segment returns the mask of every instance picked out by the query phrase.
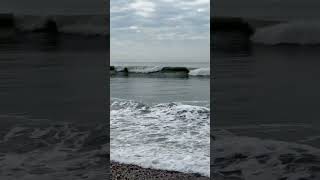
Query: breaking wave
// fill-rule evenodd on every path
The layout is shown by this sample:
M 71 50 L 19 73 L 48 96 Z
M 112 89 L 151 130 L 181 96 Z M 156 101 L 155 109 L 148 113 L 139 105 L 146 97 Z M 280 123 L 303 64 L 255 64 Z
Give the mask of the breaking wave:
M 123 163 L 133 164 L 148 168 L 179 171 L 189 173 L 199 173 L 208 177 L 210 173 L 210 112 L 209 108 L 198 106 L 188 105 L 177 103 L 169 103 L 150 106 L 138 102 L 112 98 L 111 103 L 110 123 L 111 133 L 110 154 L 111 160 Z
M 6 21 L 12 23 L 6 23 L 19 31 L 28 32 L 56 32 L 69 34 L 88 35 L 108 35 L 108 31 L 109 21 L 107 15 L 49 15 L 45 16 L 27 15 L 6 15 L 4 18 L 4 15 L 0 15 L 0 18 L 8 20 Z
M 205 77 L 209 77 L 210 75 L 210 68 L 198 68 L 178 67 L 174 67 L 154 66 L 110 66 L 111 75 L 117 75 L 124 76 L 122 75 L 131 76 L 129 75 L 136 76 L 147 76 L 145 75 L 151 76 L 166 77 L 170 76 L 177 77 L 185 77 L 192 76 Z
M 210 76 L 210 68 L 197 68 L 199 69 L 194 69 L 189 72 L 189 75 L 194 76 Z
M 259 28 L 252 37 L 251 40 L 256 43 L 270 45 L 288 44 L 297 45 L 320 45 L 320 23 L 317 21 L 296 21 L 294 22 L 288 22 L 262 28 Z

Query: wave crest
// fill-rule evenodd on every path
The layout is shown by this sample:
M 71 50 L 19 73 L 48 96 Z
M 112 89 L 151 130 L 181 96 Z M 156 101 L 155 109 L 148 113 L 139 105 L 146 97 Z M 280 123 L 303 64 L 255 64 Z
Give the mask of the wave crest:
M 146 76 L 147 75 L 151 76 L 154 75 L 159 77 L 163 76 L 167 77 L 171 75 L 174 77 L 185 77 L 192 76 L 205 77 L 210 76 L 210 68 L 196 68 L 180 67 L 160 66 L 110 66 L 111 75 L 124 75 L 128 76 L 129 75 L 142 75 Z
M 194 69 L 190 71 L 189 75 L 194 76 L 210 76 L 210 68 L 197 68 L 199 69 Z
M 13 22 L 12 26 L 16 29 L 20 31 L 26 32 L 54 32 L 70 34 L 87 35 L 102 35 L 104 36 L 109 34 L 107 30 L 108 30 L 109 22 L 107 15 L 48 15 L 44 16 L 28 15 L 13 15 L 9 16 L 5 16 L 8 18 L 6 19 L 11 18 Z
M 252 37 L 251 40 L 256 43 L 264 44 L 269 45 L 288 44 L 299 45 L 320 45 L 320 23 L 317 21 L 307 21 L 309 22 L 301 21 L 297 21 L 295 22 L 291 22 L 283 23 L 258 29 Z

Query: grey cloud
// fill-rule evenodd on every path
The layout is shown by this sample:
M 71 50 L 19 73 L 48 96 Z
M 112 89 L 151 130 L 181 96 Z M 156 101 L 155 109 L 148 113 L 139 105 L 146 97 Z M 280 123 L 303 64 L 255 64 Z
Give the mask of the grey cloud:
M 157 58 L 176 59 L 204 59 L 209 60 L 210 28 L 209 24 L 210 18 L 209 0 L 159 0 L 155 1 L 143 0 L 111 0 L 111 59 L 152 59 Z M 122 49 L 126 49 L 124 53 Z

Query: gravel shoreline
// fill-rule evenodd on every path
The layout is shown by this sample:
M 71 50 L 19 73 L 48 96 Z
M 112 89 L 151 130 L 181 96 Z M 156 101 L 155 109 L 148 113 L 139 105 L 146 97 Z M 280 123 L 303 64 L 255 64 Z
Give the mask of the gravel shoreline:
M 111 162 L 111 166 L 112 180 L 208 180 L 211 178 L 201 176 L 200 174 L 191 174 L 172 171 L 160 170 L 151 169 L 147 168 L 143 168 L 135 165 L 126 164 L 122 164 L 115 162 Z

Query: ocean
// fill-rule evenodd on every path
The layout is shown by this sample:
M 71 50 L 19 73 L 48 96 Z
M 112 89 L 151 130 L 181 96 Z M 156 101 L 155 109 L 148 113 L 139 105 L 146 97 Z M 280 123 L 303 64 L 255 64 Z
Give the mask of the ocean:
M 109 128 L 105 113 L 106 106 L 105 102 L 108 92 L 106 84 L 107 78 L 108 48 L 108 38 L 103 31 L 91 31 L 92 29 L 96 30 L 103 26 L 103 16 L 100 17 L 100 25 L 95 26 L 99 21 L 99 16 L 84 15 L 76 16 L 45 16 L 7 15 L 7 22 L 15 22 L 11 24 L 7 23 L 6 27 L 1 26 L 0 51 L 0 129 L 0 179 L 42 179 L 105 179 L 109 173 L 107 164 L 109 151 L 108 136 Z
M 255 33 L 250 37 L 240 32 L 216 32 L 212 43 L 214 52 L 212 56 L 213 62 L 213 68 L 214 84 L 211 92 L 214 103 L 213 112 L 213 128 L 210 132 L 216 137 L 211 146 L 213 177 L 220 178 L 236 177 L 243 180 L 266 179 L 319 179 L 320 175 L 318 170 L 320 163 L 319 134 L 319 115 L 318 106 L 320 101 L 319 90 L 319 73 L 318 68 L 320 64 L 319 60 L 319 25 L 314 21 L 295 21 L 276 22 L 265 27 L 255 27 Z
M 111 160 L 123 163 L 139 165 L 143 167 L 191 173 L 198 173 L 209 177 L 210 170 L 210 76 L 209 62 L 167 62 L 163 61 L 159 62 L 129 62 L 113 62 L 111 69 L 110 87 L 111 107 L 110 126 L 111 130 L 110 155 Z

